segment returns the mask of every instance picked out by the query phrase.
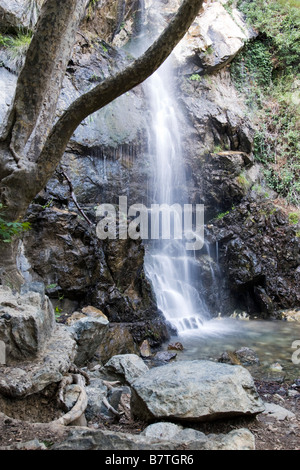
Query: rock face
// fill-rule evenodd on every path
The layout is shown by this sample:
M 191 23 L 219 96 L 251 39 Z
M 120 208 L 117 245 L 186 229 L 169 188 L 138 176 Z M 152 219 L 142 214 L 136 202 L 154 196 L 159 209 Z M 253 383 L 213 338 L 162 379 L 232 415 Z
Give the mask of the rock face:
M 222 272 L 226 271 L 228 278 L 227 288 L 234 292 L 244 304 L 244 308 L 250 313 L 261 311 L 267 316 L 272 315 L 281 318 L 281 308 L 287 309 L 292 308 L 300 302 L 299 290 L 300 274 L 299 268 L 300 262 L 300 240 L 298 236 L 299 224 L 294 225 L 289 222 L 288 216 L 282 209 L 271 202 L 267 197 L 259 196 L 252 190 L 252 195 L 221 219 L 214 221 L 214 230 L 218 242 Z
M 6 31 L 11 29 L 16 30 L 23 28 L 32 29 L 36 24 L 39 12 L 44 0 L 34 0 L 29 2 L 22 0 L 0 0 L 0 29 Z
M 42 348 L 51 334 L 55 324 L 55 320 L 54 311 L 51 303 L 39 284 L 32 284 L 31 288 L 35 287 L 40 292 L 35 292 L 31 290 L 21 295 L 14 295 L 9 287 L 0 286 L 0 340 L 5 343 L 7 364 L 11 364 L 14 361 L 35 357 Z
M 184 361 L 172 364 L 152 369 L 139 379 L 135 380 L 132 385 L 133 390 L 132 397 L 132 412 L 135 417 L 149 421 L 157 419 L 168 419 L 186 421 L 204 421 L 227 417 L 256 414 L 264 410 L 264 406 L 257 393 L 251 375 L 242 367 L 216 363 L 208 361 L 195 361 L 187 362 Z
M 194 68 L 197 73 L 211 73 L 227 65 L 243 47 L 245 41 L 250 39 L 253 34 L 249 29 L 243 20 L 238 10 L 230 7 L 231 11 L 226 10 L 224 6 L 219 2 L 213 2 L 205 8 L 203 13 L 197 17 L 194 23 L 187 33 L 185 37 L 175 49 L 175 54 L 179 61 L 189 61 L 195 64 Z

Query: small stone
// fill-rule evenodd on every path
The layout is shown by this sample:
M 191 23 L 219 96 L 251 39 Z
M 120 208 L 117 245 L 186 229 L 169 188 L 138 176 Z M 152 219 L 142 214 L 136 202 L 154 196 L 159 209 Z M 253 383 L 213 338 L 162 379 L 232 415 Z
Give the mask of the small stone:
M 88 316 L 91 317 L 95 318 L 102 317 L 107 320 L 108 320 L 107 316 L 100 310 L 96 308 L 91 306 L 87 306 L 82 309 L 82 313 L 83 313 Z
M 66 323 L 69 325 L 71 325 L 77 321 L 83 318 L 86 318 L 86 315 L 80 312 L 75 312 L 67 319 Z
M 140 353 L 142 357 L 150 357 L 152 354 L 150 344 L 148 340 L 147 339 L 143 341 L 140 347 Z
M 280 372 L 284 369 L 283 368 L 279 363 L 274 363 L 270 366 L 270 370 L 276 372 Z
M 169 362 L 177 357 L 177 353 L 173 352 L 159 352 L 155 354 L 154 358 L 156 361 L 165 362 Z
M 178 342 L 174 343 L 172 343 L 168 345 L 168 350 L 172 350 L 183 351 L 184 347 L 183 347 L 182 343 Z

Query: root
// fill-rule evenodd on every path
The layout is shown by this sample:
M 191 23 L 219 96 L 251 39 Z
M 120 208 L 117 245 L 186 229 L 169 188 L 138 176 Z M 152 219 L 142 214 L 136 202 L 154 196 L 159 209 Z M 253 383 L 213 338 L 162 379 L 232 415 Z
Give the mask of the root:
M 51 424 L 55 424 L 67 426 L 68 425 L 82 416 L 86 409 L 88 402 L 87 395 L 85 389 L 85 383 L 84 378 L 80 375 L 73 375 L 74 382 L 78 384 L 80 390 L 80 394 L 78 399 L 76 403 L 72 409 L 60 418 L 52 422 Z M 70 381 L 65 381 L 68 382 Z
M 111 406 L 106 397 L 103 398 L 103 403 L 106 407 L 109 410 L 115 415 L 119 417 L 123 416 L 122 415 L 122 413 L 120 413 Z

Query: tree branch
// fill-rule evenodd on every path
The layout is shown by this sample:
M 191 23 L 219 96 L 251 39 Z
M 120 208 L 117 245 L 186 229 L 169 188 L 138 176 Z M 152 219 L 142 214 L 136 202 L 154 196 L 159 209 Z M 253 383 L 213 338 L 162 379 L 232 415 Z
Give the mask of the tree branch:
M 102 82 L 93 89 L 80 97 L 74 102 L 69 107 L 54 126 L 37 161 L 37 170 L 36 174 L 37 182 L 37 186 L 42 188 L 46 183 L 53 173 L 61 158 L 69 140 L 77 127 L 86 117 L 105 106 L 115 99 L 144 81 L 159 68 L 182 38 L 194 20 L 203 4 L 203 0 L 184 0 L 178 11 L 164 31 L 151 47 L 139 58 L 126 68 L 114 76 Z

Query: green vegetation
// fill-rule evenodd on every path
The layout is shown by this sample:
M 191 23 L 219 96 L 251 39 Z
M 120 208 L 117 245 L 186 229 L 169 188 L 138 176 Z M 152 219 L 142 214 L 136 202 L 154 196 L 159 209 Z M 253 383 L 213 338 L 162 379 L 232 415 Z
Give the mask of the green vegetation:
M 0 35 L 0 46 L 5 48 L 11 51 L 12 55 L 13 55 L 17 56 L 20 52 L 21 49 L 23 53 L 29 47 L 32 37 L 32 33 L 29 32 L 25 33 L 20 32 L 15 36 L 5 36 L 1 34 Z
M 294 225 L 298 224 L 299 220 L 299 213 L 294 212 L 290 212 L 288 218 L 289 216 L 289 223 L 293 225 Z
M 30 44 L 32 37 L 32 33 L 28 32 L 24 33 L 20 31 L 17 35 L 11 36 L 7 36 L 0 34 L 0 47 L 5 54 L 6 60 L 3 62 L 8 62 L 10 69 L 16 71 L 20 70 L 23 65 L 25 59 L 26 53 Z
M 227 215 L 230 214 L 230 211 L 227 211 L 223 213 L 219 213 L 216 217 L 217 220 L 221 220 L 223 218 Z
M 300 203 L 300 146 L 299 142 L 300 102 L 300 64 L 299 60 L 300 42 L 300 1 L 260 0 L 251 1 L 247 0 L 238 2 L 239 9 L 244 12 L 248 21 L 258 32 L 257 38 L 246 45 L 241 54 L 236 58 L 231 67 L 231 74 L 238 90 L 244 94 L 256 129 L 254 141 L 254 154 L 256 159 L 263 164 L 266 181 L 279 195 L 287 198 L 288 202 L 296 205 Z
M 11 242 L 14 236 L 19 235 L 23 232 L 28 231 L 31 227 L 30 223 L 28 222 L 21 222 L 17 221 L 11 222 L 7 222 L 5 219 L 5 215 L 4 213 L 0 211 L 0 242 L 9 243 Z M 1 210 L 5 208 L 3 206 L 0 202 L 0 210 Z
M 197 82 L 201 81 L 201 76 L 198 74 L 194 74 L 190 76 L 189 79 L 189 80 L 194 81 L 199 81 Z

